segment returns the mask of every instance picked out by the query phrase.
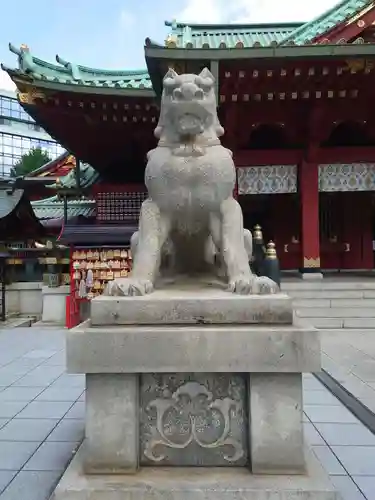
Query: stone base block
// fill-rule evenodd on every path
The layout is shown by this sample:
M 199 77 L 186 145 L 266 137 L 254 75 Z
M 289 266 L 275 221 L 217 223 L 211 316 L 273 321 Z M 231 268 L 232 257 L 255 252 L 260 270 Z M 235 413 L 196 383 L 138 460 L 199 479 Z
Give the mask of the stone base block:
M 152 294 L 144 296 L 120 297 L 102 296 L 93 300 L 91 304 L 91 321 L 93 326 L 112 325 L 159 325 L 182 324 L 186 325 L 223 324 L 249 324 L 288 325 L 293 323 L 292 299 L 285 294 L 265 295 L 239 295 L 228 292 L 222 284 L 206 282 L 200 283 L 185 281 L 181 283 L 172 283 L 161 289 L 156 289 Z
M 308 465 L 306 474 L 298 476 L 263 476 L 250 474 L 246 468 L 156 468 L 146 467 L 140 470 L 137 474 L 124 476 L 96 475 L 85 476 L 82 467 L 82 450 L 80 449 L 61 480 L 52 496 L 52 500 L 157 500 L 161 499 L 176 500 L 264 500 L 268 499 L 277 500 L 340 500 L 340 496 L 334 489 L 321 465 L 312 453 L 308 451 Z
M 176 325 L 145 325 L 116 327 L 112 326 L 94 327 L 88 321 L 67 332 L 67 371 L 71 373 L 144 373 L 218 372 L 271 373 L 298 373 L 319 371 L 321 366 L 319 331 L 296 321 L 293 325 Z
M 66 319 L 66 298 L 70 293 L 70 287 L 67 285 L 58 287 L 52 288 L 44 286 L 42 290 L 42 299 L 43 303 L 42 316 L 42 322 L 50 324 L 61 325 L 65 325 Z

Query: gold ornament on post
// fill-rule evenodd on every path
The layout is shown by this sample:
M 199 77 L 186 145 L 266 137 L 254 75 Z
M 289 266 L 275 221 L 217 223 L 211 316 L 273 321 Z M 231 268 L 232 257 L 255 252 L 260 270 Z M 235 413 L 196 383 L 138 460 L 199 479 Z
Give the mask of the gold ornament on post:
M 263 236 L 261 228 L 261 226 L 257 224 L 257 225 L 254 226 L 254 229 L 253 238 L 257 240 L 263 240 Z
M 274 242 L 272 241 L 271 241 L 267 244 L 266 257 L 268 259 L 275 259 L 277 258 L 276 247 Z

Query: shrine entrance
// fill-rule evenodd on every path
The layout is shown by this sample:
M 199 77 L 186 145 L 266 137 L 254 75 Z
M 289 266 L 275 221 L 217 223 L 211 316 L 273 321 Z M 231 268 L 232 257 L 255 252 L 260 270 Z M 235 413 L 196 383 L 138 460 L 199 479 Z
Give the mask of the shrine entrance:
M 374 265 L 373 252 L 372 248 L 373 234 L 372 217 L 373 219 L 372 192 L 321 192 L 319 196 L 319 218 L 320 240 L 320 257 L 322 269 L 342 270 L 351 269 L 371 269 Z

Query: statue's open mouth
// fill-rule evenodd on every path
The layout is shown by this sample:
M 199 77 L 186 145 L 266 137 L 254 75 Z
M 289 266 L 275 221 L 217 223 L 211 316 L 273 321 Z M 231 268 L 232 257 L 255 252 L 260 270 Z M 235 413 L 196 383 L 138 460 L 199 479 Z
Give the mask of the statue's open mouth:
M 204 126 L 201 118 L 193 114 L 187 114 L 180 115 L 177 119 L 177 124 L 178 130 L 180 134 L 186 136 L 197 135 L 201 134 L 204 130 Z
M 170 118 L 178 134 L 186 137 L 190 137 L 199 135 L 203 133 L 207 125 L 207 121 L 209 118 L 209 114 L 205 107 L 200 104 L 193 101 L 186 102 L 174 102 L 170 110 Z

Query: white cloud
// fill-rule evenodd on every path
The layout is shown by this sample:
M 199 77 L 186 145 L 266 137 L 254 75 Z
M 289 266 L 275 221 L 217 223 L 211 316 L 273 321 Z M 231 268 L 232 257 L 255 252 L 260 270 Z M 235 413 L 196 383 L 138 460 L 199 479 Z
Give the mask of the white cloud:
M 176 16 L 177 20 L 182 22 L 201 23 L 259 23 L 282 22 L 308 21 L 318 16 L 337 3 L 337 0 L 316 0 L 313 2 L 302 2 L 298 0 L 232 0 L 232 3 L 227 0 L 186 0 L 184 6 Z
M 15 84 L 12 81 L 6 72 L 5 72 L 0 69 L 0 89 L 6 90 L 10 90 L 14 91 L 16 88 Z

